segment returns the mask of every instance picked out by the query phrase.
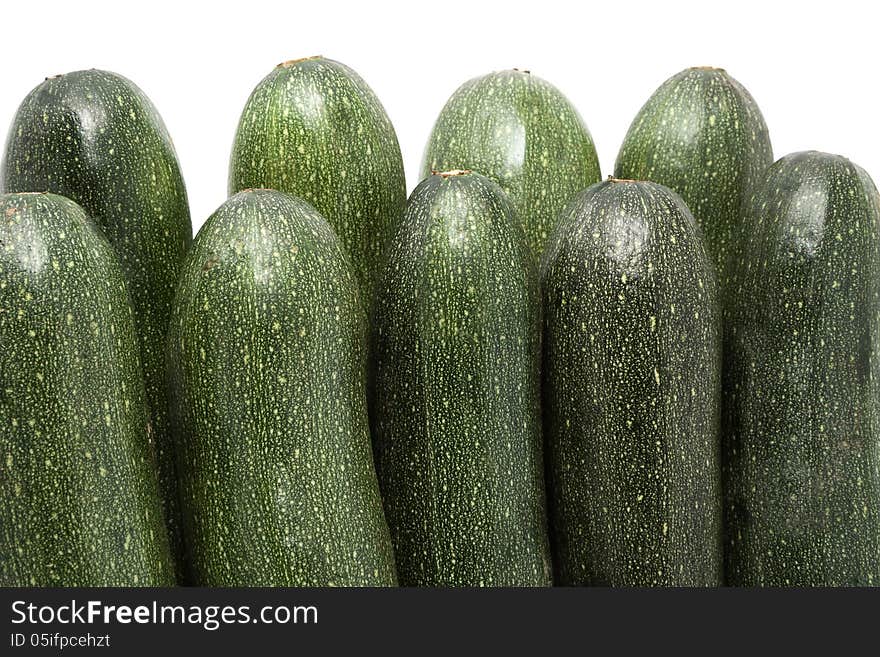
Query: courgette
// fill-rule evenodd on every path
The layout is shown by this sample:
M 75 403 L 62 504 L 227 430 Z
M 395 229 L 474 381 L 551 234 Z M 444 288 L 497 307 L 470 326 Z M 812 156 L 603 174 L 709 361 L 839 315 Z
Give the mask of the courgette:
M 3 192 L 54 192 L 78 202 L 106 235 L 120 260 L 135 313 L 135 323 L 151 418 L 150 426 L 157 450 L 161 493 L 173 551 L 178 563 L 182 563 L 174 454 L 169 434 L 163 353 L 171 303 L 184 254 L 191 243 L 192 231 L 186 192 L 172 142 L 154 106 L 139 88 L 121 75 L 99 70 L 88 70 L 47 78 L 22 101 L 10 128 L 0 174 Z
M 540 301 L 536 267 L 513 209 L 499 187 L 479 174 L 460 171 L 431 176 L 415 189 L 395 239 L 378 290 L 371 346 L 371 412 L 377 467 L 402 585 L 428 586 L 541 586 L 551 582 L 543 471 L 540 404 Z
M 402 157 L 394 128 L 376 95 L 357 73 L 340 62 L 319 56 L 281 63 L 259 83 L 249 98 L 241 115 L 232 151 L 229 174 L 229 194 L 248 188 L 269 188 L 291 193 L 309 202 L 328 220 L 352 259 L 362 298 L 369 309 L 386 242 L 403 213 L 407 201 Z
M 864 170 L 841 156 L 804 151 L 780 158 L 766 173 L 747 206 L 743 237 L 726 317 L 725 418 L 726 571 L 729 584 L 753 586 L 880 585 L 880 211 L 877 189 Z
M 721 372 L 720 311 L 715 273 L 697 224 L 678 194 L 656 183 L 612 180 L 589 187 L 566 208 L 545 255 L 542 270 L 544 321 L 544 415 L 549 456 L 551 521 L 557 582 L 564 585 L 663 586 L 714 586 L 722 582 L 722 524 L 719 415 Z
M 599 181 L 601 176 L 597 154 L 589 130 L 572 104 L 556 87 L 529 72 L 514 69 L 496 72 L 470 80 L 457 89 L 444 106 L 434 126 L 425 152 L 422 176 L 426 177 L 434 170 L 471 169 L 488 177 L 501 186 L 510 199 L 522 224 L 530 249 L 539 258 L 562 209 L 581 190 Z
M 372 458 L 366 403 L 366 322 L 354 274 L 347 255 L 326 220 L 305 201 L 276 191 L 254 190 L 233 195 L 203 225 L 185 262 L 174 305 L 167 354 L 185 530 L 191 581 L 204 586 L 267 586 L 394 585 L 394 561 Z
M 649 99 L 634 119 L 618 154 L 614 175 L 620 178 L 649 180 L 668 186 L 681 195 L 700 225 L 708 248 L 718 272 L 722 292 L 728 279 L 727 262 L 740 230 L 743 205 L 763 172 L 773 161 L 768 130 L 758 106 L 747 90 L 723 69 L 697 67 L 684 70 L 664 82 Z
M 160 502 L 154 450 L 148 432 L 149 417 L 130 302 L 123 273 L 110 245 L 80 207 L 68 199 L 51 194 L 9 194 L 0 196 L 0 462 L 0 586 L 167 586 L 174 582 L 174 572 Z

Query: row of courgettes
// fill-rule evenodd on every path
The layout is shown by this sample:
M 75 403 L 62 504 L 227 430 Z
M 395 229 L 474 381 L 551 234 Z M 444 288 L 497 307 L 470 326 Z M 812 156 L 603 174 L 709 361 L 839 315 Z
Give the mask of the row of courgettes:
M 602 182 L 591 136 L 576 111 L 556 88 L 524 71 L 506 71 L 471 80 L 453 94 L 435 125 L 425 155 L 424 180 L 406 201 L 402 159 L 393 128 L 374 93 L 350 68 L 322 57 L 281 63 L 257 86 L 242 112 L 230 162 L 229 199 L 207 220 L 193 243 L 186 194 L 174 149 L 158 114 L 140 90 L 119 75 L 91 70 L 47 79 L 23 101 L 10 130 L 2 167 L 0 247 L 0 584 L 13 585 L 534 585 L 875 584 L 880 575 L 880 200 L 867 173 L 843 158 L 810 151 L 773 161 L 768 132 L 756 104 L 743 87 L 720 69 L 691 68 L 664 82 L 633 121 L 610 180 Z

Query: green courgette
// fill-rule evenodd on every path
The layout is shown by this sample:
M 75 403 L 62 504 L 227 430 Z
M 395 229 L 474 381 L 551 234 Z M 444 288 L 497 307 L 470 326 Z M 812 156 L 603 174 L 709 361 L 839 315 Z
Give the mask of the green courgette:
M 148 412 L 131 307 L 123 273 L 109 243 L 77 204 L 53 194 L 6 194 L 0 200 L 0 478 L 0 586 L 157 586 L 173 584 L 173 563 L 162 515 L 154 453 L 148 433 Z
M 632 123 L 621 147 L 615 166 L 615 177 L 653 181 L 668 186 L 681 195 L 701 226 L 710 254 L 713 258 L 723 291 L 728 277 L 727 262 L 740 230 L 742 207 L 757 180 L 773 160 L 768 130 L 757 104 L 747 90 L 724 70 L 707 67 L 685 69 L 663 83 L 645 104 Z
M 726 314 L 725 403 L 725 451 L 726 573 L 729 584 L 753 586 L 880 585 L 880 201 L 877 190 L 865 171 L 841 156 L 806 151 L 783 157 L 767 171 L 746 208 L 744 230 Z
M 54 192 L 76 201 L 101 228 L 119 257 L 132 301 L 151 418 L 150 425 L 158 453 L 160 486 L 173 552 L 180 563 L 181 553 L 174 453 L 169 437 L 163 353 L 171 303 L 183 257 L 191 241 L 192 231 L 186 192 L 172 142 L 158 113 L 144 93 L 126 78 L 106 71 L 85 70 L 49 78 L 33 90 L 20 105 L 9 131 L 0 177 L 3 192 Z
M 695 220 L 678 195 L 656 183 L 612 180 L 588 188 L 568 206 L 546 251 L 542 269 L 544 321 L 544 415 L 549 458 L 551 523 L 557 582 L 563 585 L 710 586 L 721 584 L 722 546 L 719 415 L 721 348 L 718 297 L 714 270 Z
M 281 63 L 257 85 L 242 112 L 232 151 L 229 175 L 229 194 L 248 188 L 269 188 L 291 193 L 309 202 L 328 220 L 352 259 L 362 297 L 369 308 L 386 241 L 402 215 L 406 204 L 406 191 L 402 158 L 395 131 L 378 98 L 359 75 L 341 63 L 320 56 Z
M 371 412 L 377 467 L 402 585 L 529 586 L 550 585 L 551 575 L 544 490 L 540 406 L 540 300 L 536 266 L 510 204 L 496 184 L 473 172 L 451 172 L 429 177 L 415 189 L 392 247 L 378 291 L 371 350 Z
M 524 229 L 528 244 L 538 258 L 542 254 L 547 239 L 555 227 L 559 213 L 578 192 L 599 181 L 601 176 L 597 154 L 589 131 L 575 108 L 556 87 L 527 71 L 507 70 L 472 79 L 461 86 L 448 100 L 435 124 L 425 152 L 422 176 L 426 177 L 434 170 L 471 169 L 488 177 L 500 185 L 510 198 Z
M 172 316 L 167 353 L 184 522 L 191 581 L 206 586 L 267 586 L 394 585 L 394 561 L 372 459 L 366 403 L 366 323 L 351 263 L 326 220 L 304 201 L 276 191 L 260 190 L 237 193 L 220 207 L 203 225 L 185 262 Z

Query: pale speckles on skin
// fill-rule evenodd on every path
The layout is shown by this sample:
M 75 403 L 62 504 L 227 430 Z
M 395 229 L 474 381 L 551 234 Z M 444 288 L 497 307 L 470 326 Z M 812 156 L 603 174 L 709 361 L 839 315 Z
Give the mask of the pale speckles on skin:
M 720 382 L 720 329 L 717 290 L 713 269 L 693 218 L 676 195 L 662 186 L 640 182 L 603 182 L 586 190 L 570 203 L 546 252 L 542 270 L 544 302 L 544 401 L 551 480 L 555 561 L 559 583 L 622 585 L 718 585 L 721 579 L 721 513 L 718 421 Z
M 2 168 L 2 191 L 51 191 L 78 202 L 102 230 L 119 257 L 134 308 L 135 323 L 160 470 L 160 483 L 175 554 L 180 554 L 174 454 L 167 427 L 167 404 L 163 351 L 171 302 L 182 260 L 193 236 L 187 198 L 173 145 L 160 116 L 144 93 L 127 79 L 113 73 L 91 69 L 50 78 L 34 89 L 20 105 L 9 133 Z M 59 265 L 73 266 L 71 260 L 58 258 Z
M 727 310 L 728 342 L 725 385 L 730 401 L 725 420 L 726 468 L 727 572 L 729 583 L 741 585 L 868 585 L 880 582 L 880 288 L 880 198 L 867 173 L 844 158 L 814 151 L 788 155 L 769 168 L 746 208 L 745 233 L 731 287 L 732 306 Z
M 432 176 L 417 187 L 392 247 L 380 286 L 372 342 L 371 408 L 377 465 L 402 584 L 440 586 L 549 585 L 550 565 L 543 483 L 539 393 L 539 301 L 537 277 L 524 237 L 500 188 L 480 175 Z
M 8 194 L 0 198 L 0 243 L 12 248 L 0 250 L 0 385 L 0 454 L 6 455 L 0 478 L 0 586 L 98 586 L 169 585 L 172 581 L 172 566 L 161 515 L 153 458 L 147 434 L 148 415 L 131 312 L 122 273 L 109 246 L 78 206 L 58 196 Z M 37 242 L 47 255 L 39 269 L 27 254 Z M 121 556 L 120 529 L 129 534 L 129 550 Z M 50 262 L 72 262 L 75 266 L 56 270 Z
M 203 226 L 185 263 L 169 334 L 168 361 L 172 385 L 172 406 L 182 458 L 181 497 L 190 513 L 185 524 L 196 584 L 265 586 L 387 585 L 395 582 L 393 557 L 371 457 L 365 394 L 366 328 L 356 282 L 348 259 L 328 223 L 306 202 L 285 194 L 264 190 L 238 193 L 218 209 Z
M 379 100 L 365 82 L 352 70 L 341 63 L 319 57 L 304 60 L 288 67 L 277 67 L 254 89 L 241 115 L 230 162 L 229 193 L 248 188 L 271 188 L 295 194 L 312 204 L 331 224 L 351 258 L 363 298 L 370 305 L 386 241 L 402 216 L 407 201 L 402 158 L 395 132 Z
M 500 71 L 467 81 L 450 97 L 437 120 L 426 148 L 422 176 L 427 177 L 432 170 L 470 169 L 493 179 L 508 194 L 524 229 L 529 246 L 539 259 L 547 240 L 555 228 L 559 213 L 575 194 L 600 179 L 598 158 L 590 134 L 576 110 L 556 88 L 536 76 L 516 71 Z
M 766 125 L 754 100 L 745 88 L 722 69 L 693 68 L 684 70 L 663 83 L 640 110 L 629 129 L 617 158 L 614 175 L 619 178 L 649 180 L 666 185 L 681 195 L 699 223 L 718 272 L 722 289 L 726 286 L 728 261 L 733 243 L 737 238 L 741 221 L 741 208 L 761 174 L 772 161 L 772 150 Z

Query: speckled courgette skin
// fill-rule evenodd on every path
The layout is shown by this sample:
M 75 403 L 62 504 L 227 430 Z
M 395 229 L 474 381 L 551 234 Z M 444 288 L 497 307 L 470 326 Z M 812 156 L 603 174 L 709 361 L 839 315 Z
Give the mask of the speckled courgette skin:
M 617 158 L 614 175 L 620 178 L 650 180 L 668 186 L 681 195 L 701 226 L 709 252 L 714 260 L 722 290 L 726 287 L 728 258 L 739 233 L 743 203 L 747 201 L 754 185 L 773 160 L 768 130 L 757 104 L 745 88 L 722 69 L 701 67 L 684 70 L 663 83 L 640 110 L 628 131 Z
M 371 344 L 371 412 L 377 467 L 402 585 L 427 586 L 549 586 L 551 578 L 543 472 L 540 406 L 540 301 L 536 266 L 509 202 L 496 184 L 475 173 L 429 177 L 415 189 L 392 247 L 378 290 Z
M 395 131 L 379 100 L 360 76 L 347 66 L 321 56 L 281 63 L 257 85 L 247 102 L 240 119 L 232 151 L 229 176 L 229 194 L 248 188 L 269 188 L 291 193 L 309 202 L 328 220 L 352 259 L 362 297 L 369 308 L 386 241 L 404 212 L 407 199 L 402 158 Z
M 305 201 L 279 192 L 262 190 L 237 193 L 216 211 L 202 227 L 187 258 L 174 306 L 167 350 L 175 434 L 179 448 L 182 505 L 192 581 L 209 586 L 262 586 L 394 585 L 394 562 L 372 459 L 366 404 L 366 324 L 351 264 L 328 223 Z
M 880 233 L 880 198 L 867 173 L 843 157 L 808 151 L 781 158 L 766 173 L 747 206 L 744 235 L 726 320 L 728 351 L 725 364 L 725 390 L 729 391 L 725 414 L 726 569 L 728 584 L 753 586 L 880 585 Z
M 109 244 L 79 206 L 65 198 L 49 194 L 11 194 L 0 196 L 0 469 L 0 586 L 156 586 L 173 584 L 173 567 L 162 516 L 153 452 L 148 433 L 148 414 L 130 303 L 122 272 Z
M 544 414 L 549 457 L 551 516 L 557 582 L 564 585 L 709 586 L 722 583 L 722 561 L 719 410 L 720 376 L 720 315 L 714 270 L 695 221 L 678 195 L 663 186 L 648 182 L 606 181 L 583 191 L 562 214 L 559 229 L 549 243 L 542 267 L 544 322 Z
M 599 181 L 601 176 L 597 154 L 589 131 L 577 111 L 559 90 L 544 80 L 525 71 L 507 70 L 493 73 L 467 81 L 448 100 L 435 124 L 425 152 L 422 176 L 427 177 L 432 170 L 471 169 L 485 175 L 500 185 L 508 195 L 520 218 L 530 249 L 539 257 L 562 209 L 578 192 Z
M 179 517 L 173 449 L 169 437 L 163 352 L 170 308 L 182 260 L 191 241 L 192 229 L 186 193 L 173 145 L 155 108 L 142 91 L 126 78 L 106 71 L 86 70 L 49 78 L 33 90 L 21 104 L 10 128 L 0 175 L 3 192 L 49 191 L 77 201 L 100 227 L 114 249 L 122 265 L 133 306 L 148 401 L 151 411 L 151 427 L 157 449 L 162 497 L 173 552 L 180 561 Z

